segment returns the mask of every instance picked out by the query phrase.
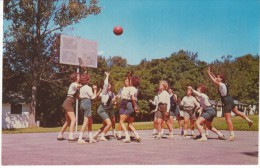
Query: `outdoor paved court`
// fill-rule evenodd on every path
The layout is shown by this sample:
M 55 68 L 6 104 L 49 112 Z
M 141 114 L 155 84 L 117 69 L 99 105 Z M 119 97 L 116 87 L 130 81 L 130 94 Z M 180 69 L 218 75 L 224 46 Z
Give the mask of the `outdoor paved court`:
M 57 141 L 56 138 L 58 133 L 37 133 L 15 134 L 2 134 L 2 165 L 167 165 L 233 165 L 258 165 L 258 131 L 236 131 L 236 140 L 231 142 L 227 140 L 218 140 L 216 135 L 210 131 L 210 139 L 205 142 L 199 142 L 193 139 L 177 135 L 181 131 L 174 129 L 175 139 L 169 141 L 167 133 L 164 138 L 160 140 L 155 140 L 151 134 L 151 130 L 138 131 L 143 140 L 139 143 L 135 141 L 127 144 L 121 142 L 113 138 L 106 142 L 99 142 L 92 144 L 79 145 L 76 143 L 70 143 L 66 140 L 62 141 Z M 228 131 L 222 131 L 226 137 L 230 136 Z M 69 136 L 65 133 L 65 137 Z M 110 135 L 111 131 L 107 134 Z

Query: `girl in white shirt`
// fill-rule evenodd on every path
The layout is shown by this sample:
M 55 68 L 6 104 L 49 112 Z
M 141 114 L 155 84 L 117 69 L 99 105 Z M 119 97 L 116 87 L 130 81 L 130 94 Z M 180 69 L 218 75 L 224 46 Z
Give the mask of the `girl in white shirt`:
M 76 123 L 76 119 L 74 111 L 74 107 L 75 101 L 78 96 L 77 93 L 81 86 L 79 83 L 80 79 L 80 75 L 77 73 L 72 73 L 70 77 L 70 79 L 74 82 L 70 84 L 67 94 L 67 97 L 63 103 L 63 107 L 65 114 L 66 121 L 62 127 L 60 132 L 57 138 L 57 140 L 64 140 L 63 134 L 68 126 L 70 125 L 70 129 L 68 141 L 71 142 L 76 141 L 74 138 L 73 134 L 75 125 Z
M 170 103 L 170 96 L 168 92 L 166 91 L 168 88 L 168 83 L 165 81 L 163 80 L 159 82 L 159 91 L 160 93 L 158 95 L 159 102 L 157 107 L 156 110 L 155 116 L 157 119 L 156 123 L 156 127 L 158 131 L 158 136 L 157 134 L 156 139 L 161 139 L 162 135 L 162 121 L 166 121 L 167 126 L 169 130 L 170 139 L 173 139 L 173 129 L 169 119 Z
M 127 107 L 127 108 L 130 112 L 129 116 L 126 121 L 127 121 L 128 125 L 128 130 L 133 132 L 135 136 L 137 142 L 140 142 L 141 140 L 140 136 L 139 135 L 135 129 L 133 125 L 134 120 L 136 115 L 139 111 L 137 104 L 137 101 L 138 89 L 137 89 L 140 84 L 140 78 L 136 76 L 132 76 L 130 82 L 131 86 L 129 88 L 130 92 L 130 96 L 131 102 L 128 102 Z
M 195 111 L 197 111 L 198 110 L 200 106 L 196 99 L 192 96 L 192 90 L 188 88 L 186 92 L 187 95 L 183 98 L 180 104 L 183 108 L 184 122 L 184 136 L 187 136 L 188 122 L 190 119 L 190 124 L 191 134 L 194 138 L 195 134 L 194 131 L 195 119 L 196 121 Z
M 105 72 L 106 76 L 103 87 L 102 91 L 99 95 L 99 96 L 101 99 L 101 103 L 98 108 L 97 112 L 100 117 L 101 117 L 103 121 L 103 125 L 94 135 L 94 139 L 97 139 L 98 136 L 101 132 L 101 136 L 99 140 L 103 141 L 107 141 L 107 139 L 105 137 L 106 134 L 112 125 L 112 120 L 115 121 L 114 117 L 116 117 L 113 115 L 111 120 L 109 115 L 113 109 L 114 94 L 111 90 L 111 84 L 108 82 L 110 73 L 109 72 Z M 115 135 L 115 132 L 114 133 Z
M 205 94 L 206 89 L 205 85 L 201 84 L 200 84 L 197 89 L 197 91 L 195 90 L 190 86 L 187 87 L 192 90 L 195 95 L 198 96 L 201 108 L 203 113 L 202 114 L 198 119 L 196 122 L 196 125 L 200 133 L 201 137 L 201 138 L 196 140 L 201 141 L 206 141 L 207 139 L 203 129 L 203 124 L 205 124 L 208 129 L 217 134 L 219 139 L 224 140 L 225 140 L 225 138 L 223 134 L 214 127 L 211 126 L 213 120 L 216 114 L 216 113 L 211 104 L 209 101 L 209 97 Z
M 94 94 L 92 90 L 92 89 L 88 84 L 90 80 L 90 76 L 87 74 L 83 74 L 81 75 L 81 79 L 80 81 L 83 86 L 81 87 L 80 92 L 80 100 L 81 98 L 80 105 L 80 109 L 83 111 L 84 115 L 84 119 L 79 136 L 78 142 L 76 143 L 81 144 L 87 143 L 83 140 L 83 135 L 86 128 L 88 126 L 89 139 L 89 143 L 93 143 L 96 142 L 93 138 L 92 131 L 92 127 L 93 121 L 92 117 L 91 104 L 91 100 L 96 98 L 96 97 L 100 92 L 100 90 L 97 94 L 97 86 L 95 85 L 93 85 Z
M 124 131 L 125 135 L 125 139 L 123 139 L 124 144 L 125 143 L 129 143 L 130 141 L 130 137 L 128 132 L 124 123 L 125 123 L 130 116 L 134 117 L 133 114 L 135 112 L 139 112 L 139 110 L 136 104 L 135 94 L 137 97 L 137 93 L 135 89 L 134 88 L 130 88 L 132 77 L 132 72 L 129 72 L 126 77 L 124 83 L 125 86 L 123 88 L 119 96 L 120 96 L 121 100 L 119 111 L 120 117 L 120 121 L 119 123 L 122 130 Z M 131 123 L 131 120 L 127 122 Z M 133 129 L 132 131 L 134 131 Z

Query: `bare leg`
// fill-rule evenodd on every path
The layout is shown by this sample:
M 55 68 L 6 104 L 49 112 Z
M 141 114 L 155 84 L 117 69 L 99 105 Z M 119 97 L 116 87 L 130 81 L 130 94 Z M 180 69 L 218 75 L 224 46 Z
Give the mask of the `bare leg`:
M 76 122 L 76 118 L 74 112 L 67 112 L 67 113 L 69 117 L 71 122 L 70 123 L 70 127 L 69 140 L 70 140 L 74 139 L 73 135 L 74 129 Z
M 126 129 L 124 122 L 125 122 L 128 117 L 129 116 L 124 115 L 120 115 L 120 123 L 121 127 L 125 134 L 125 139 L 122 141 L 126 143 L 130 142 L 130 137 L 127 130 Z
M 188 135 L 187 134 L 188 124 L 189 118 L 185 117 L 184 118 L 184 136 Z
M 253 121 L 248 118 L 244 113 L 240 112 L 237 108 L 237 106 L 231 111 L 233 112 L 237 115 L 238 115 L 247 121 L 249 127 L 251 127 L 253 123 Z

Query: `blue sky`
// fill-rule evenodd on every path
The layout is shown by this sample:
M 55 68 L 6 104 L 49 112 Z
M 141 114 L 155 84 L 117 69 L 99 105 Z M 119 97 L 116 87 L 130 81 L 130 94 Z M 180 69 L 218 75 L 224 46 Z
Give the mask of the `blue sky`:
M 163 0 L 100 0 L 100 4 L 103 8 L 101 14 L 94 16 L 90 16 L 74 26 L 74 30 L 66 29 L 65 33 L 69 35 L 78 36 L 82 38 L 94 40 L 98 42 L 98 49 L 101 54 L 106 57 L 113 56 L 121 56 L 127 59 L 129 64 L 138 64 L 144 57 L 148 60 L 167 57 L 172 53 L 182 49 L 194 52 L 198 52 L 199 59 L 210 63 L 224 55 L 230 55 L 237 57 L 250 53 L 255 55 L 259 53 L 259 15 L 260 0 Z M 123 26 L 124 32 L 120 37 L 113 34 L 113 27 L 117 25 Z
M 90 16 L 76 24 L 65 29 L 63 33 L 68 35 L 81 37 L 81 38 L 93 40 L 98 42 L 98 50 L 101 55 L 107 58 L 110 56 L 121 56 L 127 59 L 129 64 L 138 64 L 144 57 L 148 60 L 162 58 L 170 56 L 172 52 L 177 52 L 182 49 L 194 52 L 198 52 L 199 59 L 210 63 L 224 55 L 230 55 L 237 57 L 250 53 L 254 55 L 259 53 L 259 42 L 260 0 L 99 0 L 103 12 L 96 16 Z M 113 28 L 118 25 L 123 26 L 124 32 L 120 37 L 113 34 Z

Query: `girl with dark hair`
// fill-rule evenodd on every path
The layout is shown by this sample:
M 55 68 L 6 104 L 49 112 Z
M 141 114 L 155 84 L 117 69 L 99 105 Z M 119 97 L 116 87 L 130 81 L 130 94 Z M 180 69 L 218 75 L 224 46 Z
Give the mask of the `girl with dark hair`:
M 202 84 L 198 86 L 197 91 L 195 90 L 190 86 L 188 86 L 188 89 L 191 89 L 194 94 L 199 97 L 200 106 L 202 109 L 202 114 L 198 119 L 197 118 L 196 125 L 200 133 L 201 137 L 201 138 L 196 140 L 201 141 L 206 141 L 207 139 L 203 129 L 203 124 L 205 124 L 208 129 L 217 134 L 219 139 L 225 140 L 225 138 L 223 134 L 214 127 L 211 126 L 213 120 L 216 114 L 216 113 L 211 104 L 209 101 L 209 97 L 205 94 L 206 88 L 203 84 Z
M 125 135 L 125 139 L 123 139 L 124 144 L 125 143 L 129 143 L 130 141 L 130 137 L 128 132 L 124 123 L 127 121 L 130 125 L 128 126 L 135 134 L 137 138 L 137 140 L 140 140 L 140 138 L 138 134 L 135 130 L 131 123 L 132 123 L 135 113 L 135 112 L 139 112 L 139 110 L 136 103 L 137 99 L 137 90 L 136 88 L 131 86 L 132 84 L 132 72 L 128 72 L 127 76 L 124 81 L 124 86 L 121 90 L 119 94 L 116 96 L 121 98 L 120 108 L 119 109 L 120 119 L 119 123 L 122 130 L 124 131 Z M 138 81 L 134 81 L 133 85 L 134 84 L 138 84 Z
M 83 111 L 84 115 L 84 119 L 79 136 L 78 142 L 76 143 L 81 144 L 87 143 L 83 140 L 83 135 L 86 128 L 88 125 L 89 143 L 94 143 L 95 141 L 93 138 L 92 131 L 92 127 L 93 121 L 92 117 L 91 104 L 92 104 L 91 100 L 96 98 L 100 91 L 97 94 L 97 86 L 95 85 L 93 85 L 94 94 L 92 90 L 92 89 L 88 84 L 90 80 L 90 76 L 87 74 L 82 74 L 81 77 L 81 84 L 83 85 L 80 90 L 80 100 L 81 98 L 80 105 L 80 109 Z
M 138 86 L 139 88 L 140 82 L 140 78 L 136 76 L 132 76 L 134 77 L 131 77 L 129 91 L 130 89 L 130 96 L 131 102 L 128 102 L 127 106 L 130 111 L 131 109 L 131 112 L 129 116 L 126 121 L 127 121 L 128 125 L 128 130 L 133 132 L 135 137 L 138 143 L 139 141 L 140 143 L 141 139 L 139 135 L 135 129 L 133 125 L 134 120 L 136 115 L 139 111 L 137 104 Z
M 247 121 L 249 128 L 252 126 L 253 122 L 253 121 L 248 118 L 244 113 L 240 112 L 237 108 L 237 106 L 235 106 L 233 98 L 229 95 L 229 92 L 228 85 L 224 83 L 225 79 L 224 75 L 221 74 L 216 77 L 211 71 L 209 66 L 207 71 L 210 78 L 218 87 L 221 100 L 224 106 L 223 109 L 226 120 L 230 134 L 229 140 L 232 141 L 236 140 L 235 139 L 235 137 L 233 125 L 231 118 L 231 111 L 238 115 Z
M 115 115 L 113 114 L 114 115 L 110 114 L 113 112 L 113 103 L 115 95 L 114 94 L 111 90 L 111 85 L 109 82 L 109 77 L 110 73 L 109 72 L 105 72 L 106 76 L 101 94 L 99 94 L 99 96 L 101 99 L 101 105 L 99 105 L 97 112 L 99 116 L 103 119 L 103 125 L 94 135 L 94 139 L 97 139 L 98 136 L 101 132 L 101 136 L 99 140 L 103 141 L 107 141 L 107 139 L 105 137 L 106 134 L 112 125 L 112 120 L 115 124 Z M 114 133 L 115 135 L 115 132 Z
M 63 134 L 68 126 L 70 125 L 70 129 L 68 141 L 71 142 L 76 141 L 74 138 L 73 134 L 75 125 L 76 123 L 76 119 L 74 111 L 74 106 L 76 98 L 78 98 L 78 91 L 81 87 L 81 84 L 79 84 L 80 80 L 80 76 L 79 74 L 74 72 L 74 73 L 71 74 L 70 78 L 72 82 L 69 87 L 65 101 L 63 103 L 63 107 L 65 114 L 66 121 L 62 127 L 60 132 L 57 138 L 57 140 L 64 140 Z

